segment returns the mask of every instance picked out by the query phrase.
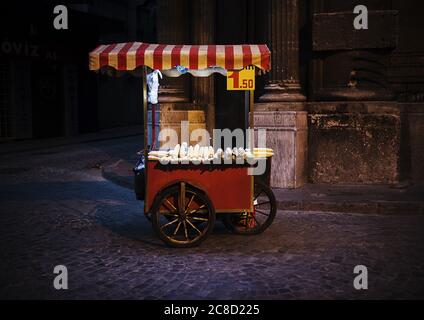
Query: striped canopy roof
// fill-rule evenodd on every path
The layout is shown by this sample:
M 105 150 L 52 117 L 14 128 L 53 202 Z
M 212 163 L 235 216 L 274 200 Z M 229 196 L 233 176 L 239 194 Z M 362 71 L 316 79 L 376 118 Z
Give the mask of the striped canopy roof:
M 212 67 L 220 67 L 227 70 L 234 70 L 241 69 L 247 66 L 253 65 L 263 70 L 270 70 L 270 51 L 266 45 L 250 45 L 246 44 L 240 45 L 178 45 L 150 44 L 138 42 L 132 42 L 130 43 L 124 43 L 101 45 L 89 54 L 89 64 L 90 70 L 99 70 L 100 68 L 108 66 L 121 71 L 130 71 L 135 69 L 140 66 L 147 66 L 153 69 L 168 70 L 180 66 L 193 70 L 200 70 Z

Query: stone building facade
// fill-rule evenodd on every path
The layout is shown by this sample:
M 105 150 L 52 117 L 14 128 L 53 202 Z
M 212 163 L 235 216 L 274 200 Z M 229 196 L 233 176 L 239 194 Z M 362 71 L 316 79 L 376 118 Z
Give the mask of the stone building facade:
M 242 1 L 220 0 L 156 0 L 153 7 L 156 12 L 155 34 L 158 42 L 177 44 L 191 43 L 210 44 L 267 43 L 272 53 L 272 71 L 257 78 L 254 115 L 256 128 L 267 128 L 267 145 L 275 150 L 271 183 L 274 187 L 293 188 L 300 187 L 306 183 L 391 184 L 420 183 L 424 178 L 424 76 L 424 44 L 417 40 L 424 29 L 424 20 L 419 17 L 424 6 L 421 1 L 337 0 L 250 0 Z M 171 118 L 162 119 L 161 126 L 169 126 L 182 119 L 193 121 L 195 127 L 218 128 L 230 128 L 243 127 L 242 113 L 243 95 L 225 95 L 225 78 L 216 75 L 209 78 L 165 80 L 160 92 L 161 107 L 173 111 Z M 359 4 L 368 7 L 368 29 L 357 30 L 353 27 L 354 7 Z
M 55 1 L 41 0 L 25 3 L 25 10 L 22 10 L 22 3 L 6 1 L 0 2 L 0 10 L 3 15 L 0 21 L 0 142 L 72 136 L 121 126 L 142 125 L 143 118 L 139 103 L 141 98 L 140 79 L 128 76 L 120 78 L 99 77 L 88 69 L 87 53 L 99 43 L 133 41 L 142 37 L 148 40 L 152 36 L 148 33 L 149 15 L 150 10 L 146 0 L 121 1 L 117 0 L 96 1 L 67 4 L 69 28 L 65 30 L 56 30 L 53 25 Z
M 52 27 L 52 4 L 47 0 L 32 4 L 31 9 L 21 12 L 20 4 L 2 3 L 1 9 L 8 14 L 0 22 L 0 141 L 73 135 L 121 126 L 142 125 L 140 79 L 126 76 L 120 78 L 98 77 L 87 69 L 87 53 L 100 43 L 136 41 L 178 44 L 221 44 L 266 43 L 272 52 L 272 71 L 256 78 L 254 119 L 257 128 L 267 128 L 267 145 L 274 149 L 272 185 L 276 187 L 295 188 L 308 183 L 390 184 L 401 185 L 424 182 L 424 42 L 420 41 L 420 34 L 424 31 L 423 2 L 418 0 L 119 0 L 96 1 L 69 6 L 70 31 L 56 32 Z M 161 127 L 179 128 L 181 120 L 189 120 L 191 129 L 244 128 L 246 116 L 243 106 L 245 98 L 243 92 L 226 92 L 226 79 L 219 74 L 206 78 L 181 77 L 162 81 L 160 92 L 161 110 L 156 111 Z M 354 30 L 354 7 L 362 4 L 368 8 L 368 30 Z M 29 50 L 36 47 L 38 57 L 32 57 Z

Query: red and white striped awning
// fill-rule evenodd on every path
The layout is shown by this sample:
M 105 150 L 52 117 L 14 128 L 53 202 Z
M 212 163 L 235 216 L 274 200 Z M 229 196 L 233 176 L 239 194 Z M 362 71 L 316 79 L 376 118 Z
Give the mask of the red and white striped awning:
M 89 66 L 90 70 L 97 70 L 108 66 L 121 71 L 131 71 L 140 66 L 147 66 L 153 69 L 164 70 L 172 69 L 179 65 L 192 70 L 200 70 L 212 67 L 218 67 L 228 70 L 237 70 L 242 69 L 247 66 L 253 65 L 263 70 L 270 70 L 270 52 L 267 46 L 263 44 L 257 45 L 177 45 L 151 44 L 136 42 L 129 43 L 124 43 L 101 45 L 89 54 Z

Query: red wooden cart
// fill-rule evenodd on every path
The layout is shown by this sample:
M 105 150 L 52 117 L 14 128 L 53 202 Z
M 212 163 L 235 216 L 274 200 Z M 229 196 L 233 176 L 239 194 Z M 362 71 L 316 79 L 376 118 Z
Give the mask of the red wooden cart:
M 134 42 L 102 45 L 90 53 L 90 70 L 104 70 L 109 73 L 131 72 L 143 75 L 144 145 L 144 154 L 136 167 L 136 193 L 139 199 L 144 200 L 144 212 L 151 221 L 155 232 L 166 244 L 177 247 L 187 247 L 197 245 L 209 235 L 213 228 L 217 213 L 223 220 L 225 225 L 232 231 L 239 234 L 257 234 L 263 232 L 272 222 L 276 213 L 276 202 L 272 190 L 257 176 L 249 175 L 250 164 L 246 163 L 216 164 L 212 163 L 192 164 L 172 163 L 165 165 L 156 160 L 149 160 L 148 153 L 150 148 L 148 144 L 147 111 L 148 106 L 147 99 L 146 76 L 148 68 L 161 71 L 165 74 L 176 74 L 182 70 L 196 76 L 207 76 L 214 72 L 224 74 L 229 70 L 238 70 L 252 66 L 264 71 L 270 70 L 270 53 L 266 45 L 209 45 L 199 46 L 150 44 Z M 253 129 L 253 90 L 246 91 L 246 108 L 250 113 L 248 126 Z M 270 165 L 270 158 L 266 161 Z

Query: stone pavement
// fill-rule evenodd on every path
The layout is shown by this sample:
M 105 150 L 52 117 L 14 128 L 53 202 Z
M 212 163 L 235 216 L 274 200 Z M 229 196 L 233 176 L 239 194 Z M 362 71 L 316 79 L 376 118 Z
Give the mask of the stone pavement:
M 34 140 L 33 139 L 17 141 L 12 140 L 7 142 L 1 142 L 0 147 L 0 155 L 5 155 L 13 153 L 24 152 L 35 150 L 46 149 L 68 145 L 74 145 L 84 143 L 89 143 L 97 141 L 102 141 L 106 140 L 137 136 L 138 136 L 141 142 L 142 140 L 143 127 L 139 125 L 134 126 L 121 127 L 103 130 L 96 132 L 67 137 L 61 137 L 44 139 Z
M 277 200 L 278 208 L 282 210 L 317 211 L 359 213 L 388 214 L 424 214 L 424 185 L 414 185 L 403 188 L 399 188 L 382 185 L 337 185 L 315 184 L 309 184 L 301 188 L 295 189 L 285 189 L 273 188 Z M 133 189 L 133 168 L 136 162 L 136 156 L 132 155 L 128 160 L 124 159 L 112 160 L 102 166 L 102 171 L 103 177 L 121 186 Z
M 424 215 L 388 215 L 283 211 L 279 211 L 274 223 L 262 235 L 246 237 L 233 235 L 218 221 L 211 236 L 199 247 L 187 249 L 168 248 L 157 238 L 142 212 L 142 202 L 135 200 L 133 192 L 103 179 L 99 168 L 130 151 L 136 152 L 139 139 L 135 137 L 54 148 L 0 157 L 0 299 L 273 299 L 333 299 L 337 298 L 360 299 L 424 299 Z M 357 291 L 353 287 L 353 268 L 360 263 L 368 268 L 368 290 Z M 53 286 L 55 265 L 66 265 L 69 273 L 69 290 L 56 290 Z

